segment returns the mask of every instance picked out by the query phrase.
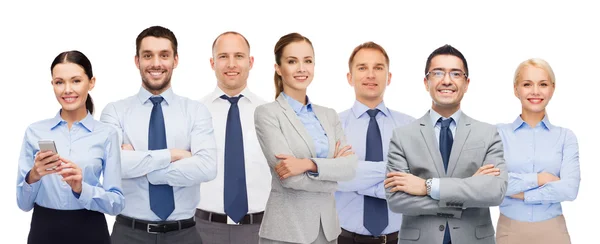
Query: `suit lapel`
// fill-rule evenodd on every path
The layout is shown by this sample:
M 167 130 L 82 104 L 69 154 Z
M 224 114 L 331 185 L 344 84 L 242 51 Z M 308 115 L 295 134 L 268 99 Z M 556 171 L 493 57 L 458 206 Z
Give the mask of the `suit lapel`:
M 421 134 L 427 145 L 430 155 L 432 158 L 439 176 L 445 176 L 443 162 L 440 151 L 439 150 L 439 146 L 435 137 L 434 128 L 430 121 L 430 116 L 428 111 L 424 116 L 420 118 Z
M 457 164 L 458 159 L 462 151 L 464 145 L 470 133 L 471 119 L 463 113 L 462 113 L 458 124 L 457 125 L 453 142 L 452 149 L 450 155 L 448 169 L 448 175 L 452 176 L 455 168 Z
M 336 138 L 334 128 L 333 129 L 327 118 L 327 110 L 318 106 L 315 106 L 313 103 L 312 109 L 324 130 L 326 135 L 328 139 L 329 150 L 328 151 L 328 158 L 333 158 L 335 151 Z
M 277 96 L 277 101 L 282 108 L 285 115 L 290 123 L 298 133 L 304 141 L 308 148 L 311 154 L 311 157 L 316 157 L 315 147 L 312 139 L 306 129 L 302 123 L 298 118 L 295 112 L 282 95 Z

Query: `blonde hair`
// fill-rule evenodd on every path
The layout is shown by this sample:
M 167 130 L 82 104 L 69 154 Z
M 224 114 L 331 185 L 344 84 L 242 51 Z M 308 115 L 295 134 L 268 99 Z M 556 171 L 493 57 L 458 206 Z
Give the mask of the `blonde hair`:
M 514 83 L 512 84 L 516 85 L 518 81 L 521 77 L 521 73 L 524 68 L 528 66 L 539 68 L 543 70 L 547 73 L 549 77 L 549 81 L 553 84 L 555 84 L 555 76 L 553 71 L 549 63 L 542 59 L 538 58 L 531 58 L 520 63 L 515 72 L 514 77 Z

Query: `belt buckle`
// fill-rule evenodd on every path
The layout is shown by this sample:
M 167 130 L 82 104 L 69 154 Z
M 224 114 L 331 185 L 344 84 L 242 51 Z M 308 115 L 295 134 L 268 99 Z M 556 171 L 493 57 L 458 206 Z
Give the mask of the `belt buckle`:
M 157 227 L 161 225 L 157 224 L 154 224 L 148 223 L 147 226 L 147 233 L 153 234 L 157 234 L 161 232 L 150 231 L 150 229 L 152 226 Z
M 382 244 L 386 244 L 387 242 L 387 235 L 381 235 L 383 236 L 383 240 Z

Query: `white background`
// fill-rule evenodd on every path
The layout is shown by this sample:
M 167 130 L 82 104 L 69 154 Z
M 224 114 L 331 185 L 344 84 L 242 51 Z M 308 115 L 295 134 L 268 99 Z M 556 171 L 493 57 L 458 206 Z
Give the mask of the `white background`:
M 0 210 L 3 243 L 25 243 L 29 229 L 31 212 L 23 212 L 17 206 L 15 188 L 18 156 L 25 128 L 31 123 L 54 116 L 60 107 L 54 96 L 50 82 L 50 63 L 59 52 L 76 49 L 90 57 L 97 80 L 95 89 L 91 92 L 96 105 L 96 120 L 106 103 L 136 94 L 141 84 L 139 73 L 134 64 L 135 38 L 143 29 L 153 25 L 161 25 L 171 29 L 178 37 L 180 62 L 173 75 L 172 84 L 177 94 L 197 99 L 212 91 L 216 83 L 214 73 L 210 68 L 211 44 L 218 34 L 231 30 L 244 34 L 250 42 L 255 64 L 249 78 L 250 89 L 270 101 L 274 98 L 273 73 L 273 47 L 279 37 L 290 32 L 298 32 L 312 39 L 316 55 L 315 78 L 307 93 L 313 102 L 333 108 L 340 112 L 352 106 L 354 98 L 353 89 L 346 83 L 347 61 L 353 48 L 364 41 L 374 41 L 385 47 L 391 59 L 392 82 L 386 93 L 386 106 L 419 118 L 430 106 L 430 98 L 423 85 L 424 67 L 427 56 L 440 45 L 450 44 L 462 51 L 469 63 L 471 84 L 462 104 L 463 111 L 476 119 L 491 123 L 512 122 L 520 112 L 520 104 L 511 91 L 513 71 L 521 61 L 533 57 L 544 58 L 554 67 L 557 80 L 555 94 L 548 108 L 551 123 L 573 129 L 579 140 L 582 179 L 578 199 L 562 204 L 573 243 L 596 243 L 598 214 L 596 174 L 599 168 L 593 149 L 599 144 L 594 139 L 599 136 L 595 119 L 597 114 L 600 42 L 598 35 L 600 19 L 597 8 L 586 2 L 572 1 L 557 3 L 513 1 L 482 2 L 448 1 L 433 2 L 419 1 L 239 1 L 199 1 L 193 6 L 186 1 L 144 1 L 1 1 L 0 6 L 1 80 L 3 84 L 1 110 L 3 168 L 0 172 L 1 193 Z M 494 225 L 498 215 L 498 208 L 492 208 Z M 108 217 L 110 229 L 115 218 Z

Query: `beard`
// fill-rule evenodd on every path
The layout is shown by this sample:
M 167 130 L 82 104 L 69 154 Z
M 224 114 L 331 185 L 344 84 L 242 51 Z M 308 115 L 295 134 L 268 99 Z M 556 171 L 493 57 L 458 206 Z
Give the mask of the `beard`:
M 169 79 L 165 79 L 162 83 L 157 84 L 153 84 L 149 82 L 145 79 L 142 79 L 143 84 L 151 91 L 161 91 L 165 88 L 170 85 L 170 77 Z
M 170 85 L 171 76 L 170 75 L 165 77 L 162 81 L 163 82 L 150 82 L 147 77 L 146 78 L 142 72 L 142 81 L 144 85 L 148 90 L 152 92 L 155 91 L 162 91 L 167 87 Z

